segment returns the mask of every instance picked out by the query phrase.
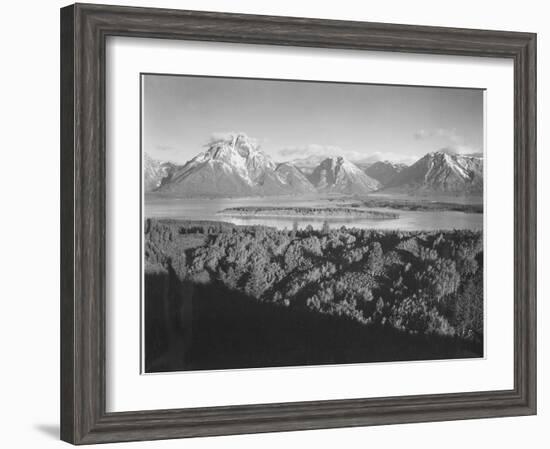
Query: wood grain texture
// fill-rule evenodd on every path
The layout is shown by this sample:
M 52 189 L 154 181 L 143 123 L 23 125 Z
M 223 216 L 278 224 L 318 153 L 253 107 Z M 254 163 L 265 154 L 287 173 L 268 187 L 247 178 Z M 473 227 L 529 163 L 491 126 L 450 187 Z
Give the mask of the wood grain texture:
M 61 143 L 60 166 L 61 171 L 60 188 L 60 267 L 61 277 L 60 281 L 61 309 L 60 332 L 62 337 L 60 359 L 62 376 L 60 389 L 61 399 L 61 437 L 67 441 L 75 441 L 72 421 L 75 415 L 75 408 L 74 355 L 73 333 L 75 316 L 74 311 L 74 274 L 73 270 L 74 252 L 74 162 L 74 88 L 74 42 L 73 38 L 74 32 L 71 7 L 63 10 L 61 14 L 61 46 L 60 50 L 62 55 L 60 80 L 62 93 L 60 101 L 60 137 Z
M 312 19 L 77 4 L 61 9 L 61 436 L 63 440 L 76 444 L 294 430 L 536 414 L 536 58 L 536 34 Z M 105 411 L 105 106 L 105 42 L 108 35 L 346 49 L 390 51 L 512 58 L 514 62 L 515 128 L 515 191 L 514 390 L 468 393 L 254 405 L 109 413 Z

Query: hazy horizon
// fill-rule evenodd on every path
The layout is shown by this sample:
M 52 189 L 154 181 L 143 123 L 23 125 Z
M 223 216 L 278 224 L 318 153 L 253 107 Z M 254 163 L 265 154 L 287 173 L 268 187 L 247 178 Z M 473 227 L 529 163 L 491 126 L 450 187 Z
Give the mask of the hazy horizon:
M 450 88 L 292 81 L 147 74 L 142 78 L 142 126 L 143 150 L 155 159 L 183 164 L 203 151 L 212 135 L 241 131 L 259 142 L 261 150 L 279 162 L 314 156 L 330 156 L 341 155 L 353 161 L 374 157 L 400 162 L 411 163 L 428 152 L 445 149 L 461 153 L 483 152 L 483 90 Z

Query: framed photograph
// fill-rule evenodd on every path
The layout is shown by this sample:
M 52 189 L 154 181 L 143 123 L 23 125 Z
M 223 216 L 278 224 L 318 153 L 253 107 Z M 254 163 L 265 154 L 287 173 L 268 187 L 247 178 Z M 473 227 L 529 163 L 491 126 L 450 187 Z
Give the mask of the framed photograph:
M 127 7 L 77 4 L 61 9 L 61 438 L 79 444 L 525 415 L 536 414 L 536 34 L 523 33 Z

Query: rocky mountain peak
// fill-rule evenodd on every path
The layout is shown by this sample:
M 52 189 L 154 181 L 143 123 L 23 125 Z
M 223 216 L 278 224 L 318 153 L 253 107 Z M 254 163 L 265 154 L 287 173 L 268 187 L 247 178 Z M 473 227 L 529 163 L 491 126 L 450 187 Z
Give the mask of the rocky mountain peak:
M 415 192 L 427 192 L 461 194 L 481 194 L 483 190 L 483 159 L 481 158 L 457 154 L 449 151 L 440 150 L 428 153 L 411 166 L 404 169 L 391 180 L 388 185 L 389 188 L 404 190 L 410 193 Z
M 237 133 L 228 133 L 227 135 L 212 138 L 208 144 L 208 148 L 206 155 L 211 158 L 223 158 L 226 154 L 236 153 L 239 157 L 247 158 L 251 155 L 259 151 L 259 146 L 256 140 L 249 137 L 245 133 L 239 132 Z
M 362 194 L 372 192 L 380 187 L 379 182 L 371 178 L 355 165 L 341 156 L 325 158 L 317 167 L 310 176 L 309 179 L 318 190 L 330 193 Z
M 145 192 L 149 192 L 158 188 L 171 177 L 178 167 L 174 164 L 170 162 L 161 162 L 153 158 L 146 152 L 143 155 L 143 164 L 142 168 L 143 174 L 143 187 Z
M 405 164 L 399 163 L 395 163 L 387 160 L 374 162 L 364 169 L 365 173 L 369 176 L 377 180 L 384 186 L 388 185 L 394 178 L 400 172 L 407 167 Z

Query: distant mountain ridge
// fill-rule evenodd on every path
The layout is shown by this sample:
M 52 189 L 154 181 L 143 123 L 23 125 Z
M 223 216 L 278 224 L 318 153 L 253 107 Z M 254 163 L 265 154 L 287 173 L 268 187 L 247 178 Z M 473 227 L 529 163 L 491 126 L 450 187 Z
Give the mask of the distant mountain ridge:
M 156 192 L 186 197 L 231 197 L 293 195 L 320 193 L 326 194 L 365 195 L 375 191 L 382 191 L 415 194 L 433 193 L 475 195 L 483 193 L 483 154 L 461 155 L 444 150 L 428 153 L 410 166 L 389 161 L 376 161 L 363 169 L 341 156 L 321 158 L 317 156 L 311 156 L 297 161 L 277 163 L 261 151 L 256 141 L 243 133 L 232 133 L 223 137 L 215 138 L 208 143 L 206 151 L 199 154 L 183 165 L 156 161 L 145 154 L 143 161 L 143 183 L 145 192 Z M 314 168 L 300 169 L 299 162 L 306 166 L 315 163 Z
M 315 154 L 300 158 L 291 160 L 288 162 L 299 168 L 304 174 L 311 175 L 321 162 L 328 158 L 342 156 L 339 154 L 335 154 L 334 151 L 324 154 Z M 368 167 L 377 162 L 380 161 L 379 155 L 371 155 L 358 160 L 348 158 L 346 159 L 364 171 Z
M 365 173 L 372 178 L 380 182 L 381 185 L 384 186 L 388 185 L 395 177 L 398 174 L 405 169 L 408 165 L 401 163 L 395 163 L 388 161 L 377 161 L 364 169 Z
M 301 158 L 293 160 L 286 162 L 298 168 L 303 173 L 307 175 L 311 175 L 315 169 L 321 162 L 327 158 L 327 156 L 321 155 L 312 155 Z

